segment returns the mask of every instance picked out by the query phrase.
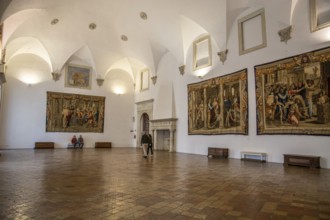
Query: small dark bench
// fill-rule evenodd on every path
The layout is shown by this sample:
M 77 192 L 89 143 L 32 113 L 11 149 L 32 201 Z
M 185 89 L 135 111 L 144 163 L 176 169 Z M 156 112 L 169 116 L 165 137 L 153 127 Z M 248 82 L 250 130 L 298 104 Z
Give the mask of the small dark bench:
M 216 157 L 220 158 L 220 157 L 224 158 L 228 158 L 228 153 L 229 155 L 228 150 L 229 152 L 228 148 L 220 148 L 212 147 L 208 147 L 208 153 L 207 157 L 212 157 L 216 158 Z
M 95 142 L 95 148 L 111 148 L 112 146 L 112 142 Z
M 35 142 L 35 149 L 54 149 L 55 142 L 54 144 L 54 142 Z
M 301 155 L 293 154 L 283 154 L 284 158 L 284 166 L 294 165 L 297 166 L 303 166 L 313 168 L 321 168 L 320 165 L 320 156 Z

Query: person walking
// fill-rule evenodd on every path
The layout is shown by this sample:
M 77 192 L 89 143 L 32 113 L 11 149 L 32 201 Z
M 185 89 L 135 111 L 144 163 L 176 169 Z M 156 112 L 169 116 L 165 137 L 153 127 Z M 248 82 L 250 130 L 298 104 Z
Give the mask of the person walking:
M 149 149 L 152 157 L 153 155 L 153 145 L 152 138 L 151 134 L 148 134 L 149 142 L 148 141 L 147 155 L 149 155 Z
M 141 139 L 141 145 L 143 149 L 143 157 L 146 158 L 147 158 L 147 149 L 150 141 L 148 140 L 150 139 L 149 136 L 145 130 L 144 132 Z

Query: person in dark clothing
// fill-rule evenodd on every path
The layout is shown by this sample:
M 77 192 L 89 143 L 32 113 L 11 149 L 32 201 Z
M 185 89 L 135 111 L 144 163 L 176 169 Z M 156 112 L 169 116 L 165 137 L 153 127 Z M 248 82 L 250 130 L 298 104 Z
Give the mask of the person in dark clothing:
M 150 148 L 151 156 L 153 156 L 153 148 L 152 137 L 149 133 L 148 135 L 149 139 L 147 151 L 147 155 L 149 155 L 149 150 Z
M 144 132 L 141 139 L 141 145 L 143 150 L 144 158 L 147 158 L 147 149 L 149 145 L 150 139 L 148 134 L 146 133 L 148 132 Z
M 71 145 L 72 144 L 74 148 L 76 148 L 77 142 L 77 140 L 76 135 L 74 135 L 71 141 Z
M 84 145 L 84 141 L 82 135 L 80 135 L 78 139 L 78 143 L 77 141 L 78 147 L 82 149 Z

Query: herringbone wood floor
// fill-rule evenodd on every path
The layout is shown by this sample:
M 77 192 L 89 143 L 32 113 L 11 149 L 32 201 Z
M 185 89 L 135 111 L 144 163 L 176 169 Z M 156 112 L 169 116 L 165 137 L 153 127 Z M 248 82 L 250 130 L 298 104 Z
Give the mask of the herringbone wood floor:
M 155 151 L 154 156 L 146 159 L 142 158 L 142 150 L 133 148 L 114 148 L 110 149 L 89 149 L 21 150 L 2 150 L 0 160 L 0 219 L 94 219 L 228 219 L 330 219 L 330 169 L 313 169 L 291 166 L 284 168 L 282 164 L 245 161 L 237 159 L 214 159 L 201 155 L 195 155 L 179 153 L 170 153 L 163 151 Z

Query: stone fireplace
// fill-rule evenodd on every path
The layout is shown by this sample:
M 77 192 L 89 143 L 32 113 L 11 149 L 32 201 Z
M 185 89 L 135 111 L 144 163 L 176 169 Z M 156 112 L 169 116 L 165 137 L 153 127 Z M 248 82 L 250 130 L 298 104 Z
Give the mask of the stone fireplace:
M 151 133 L 153 137 L 154 149 L 164 150 L 168 150 L 170 152 L 176 152 L 176 147 L 175 142 L 176 138 L 175 135 L 176 127 L 176 123 L 177 119 L 175 118 L 167 118 L 169 119 L 164 119 L 150 120 L 150 127 Z

